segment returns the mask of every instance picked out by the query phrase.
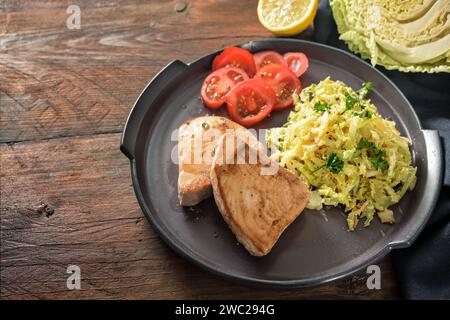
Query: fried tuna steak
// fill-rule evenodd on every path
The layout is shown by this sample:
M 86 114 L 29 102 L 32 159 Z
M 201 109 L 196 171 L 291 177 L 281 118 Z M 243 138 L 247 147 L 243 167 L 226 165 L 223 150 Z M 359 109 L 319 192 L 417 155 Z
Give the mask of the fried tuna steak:
M 263 256 L 269 253 L 285 229 L 298 217 L 305 207 L 309 199 L 309 193 L 308 186 L 293 173 L 282 167 L 261 152 L 255 164 L 250 162 L 250 153 L 259 151 L 262 146 L 244 141 L 234 135 L 227 134 L 222 137 L 218 144 L 211 168 L 211 182 L 216 203 L 223 217 L 241 244 L 254 256 Z M 244 155 L 247 163 L 243 164 L 232 163 L 237 161 L 238 156 Z M 228 139 L 236 139 L 233 148 L 230 153 Z M 263 172 L 265 168 L 267 172 Z

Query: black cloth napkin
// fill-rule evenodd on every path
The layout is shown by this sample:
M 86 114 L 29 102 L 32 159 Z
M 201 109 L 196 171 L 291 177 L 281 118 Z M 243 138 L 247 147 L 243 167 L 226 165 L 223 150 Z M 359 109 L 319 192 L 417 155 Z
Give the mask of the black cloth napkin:
M 450 299 L 450 73 L 444 73 L 432 74 L 404 73 L 397 71 L 390 71 L 378 66 L 376 67 L 390 78 L 404 93 L 412 105 L 421 121 L 422 125 L 425 129 L 434 129 L 439 131 L 443 145 L 445 157 L 444 181 L 437 205 L 426 227 L 416 240 L 409 248 L 396 250 L 392 252 L 394 267 L 402 297 L 406 299 Z M 314 22 L 314 40 L 326 44 L 348 51 L 346 44 L 340 40 L 328 1 L 321 1 Z

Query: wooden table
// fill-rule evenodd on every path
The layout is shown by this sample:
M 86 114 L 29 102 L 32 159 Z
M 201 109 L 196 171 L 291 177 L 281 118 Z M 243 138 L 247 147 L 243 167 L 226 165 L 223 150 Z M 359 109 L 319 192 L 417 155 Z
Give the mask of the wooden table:
M 187 62 L 226 45 L 273 36 L 257 22 L 256 1 L 202 1 L 182 2 L 122 0 L 76 1 L 81 10 L 81 29 L 71 30 L 66 27 L 68 1 L 7 0 L 0 6 L 1 207 L 1 299 L 123 298 L 128 299 L 200 298 L 222 299 L 237 298 L 349 298 L 353 299 L 398 298 L 398 290 L 389 256 L 379 262 L 382 273 L 382 290 L 369 290 L 366 286 L 367 273 L 363 272 L 333 283 L 314 288 L 289 290 L 257 289 L 232 282 L 206 272 L 179 257 L 163 243 L 145 219 L 137 203 L 131 184 L 129 161 L 119 150 L 119 142 L 124 123 L 132 105 L 144 86 L 161 68 L 175 58 Z M 68 290 L 66 285 L 68 265 L 78 265 L 81 269 L 81 290 Z M 311 36 L 311 30 L 302 36 Z

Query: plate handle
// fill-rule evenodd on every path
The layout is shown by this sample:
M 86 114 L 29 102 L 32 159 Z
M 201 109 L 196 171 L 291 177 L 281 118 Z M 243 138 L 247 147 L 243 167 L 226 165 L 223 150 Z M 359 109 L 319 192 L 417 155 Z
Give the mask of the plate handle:
M 420 205 L 417 209 L 421 216 L 411 223 L 413 224 L 417 221 L 421 221 L 421 225 L 408 225 L 403 228 L 401 232 L 395 235 L 395 240 L 389 243 L 391 248 L 402 248 L 410 246 L 425 226 L 434 208 L 438 198 L 442 183 L 443 171 L 443 151 L 441 141 L 437 130 L 422 130 L 422 133 L 425 140 L 427 160 L 427 165 L 426 180 L 424 184 L 425 195 Z
M 140 127 L 146 113 L 155 100 L 163 89 L 170 84 L 170 82 L 185 71 L 188 66 L 184 63 L 178 60 L 174 60 L 165 67 L 151 80 L 138 97 L 129 115 L 124 128 L 121 140 L 120 150 L 130 159 L 135 159 L 135 147 Z M 145 93 L 145 105 L 141 98 Z

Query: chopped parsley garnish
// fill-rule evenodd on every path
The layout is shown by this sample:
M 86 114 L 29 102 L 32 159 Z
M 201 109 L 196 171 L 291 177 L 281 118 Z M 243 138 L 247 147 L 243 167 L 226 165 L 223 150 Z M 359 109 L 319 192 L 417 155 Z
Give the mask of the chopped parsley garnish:
M 354 98 L 352 95 L 348 94 L 346 96 L 345 106 L 346 110 L 348 110 L 352 109 L 354 105 L 358 102 L 358 99 Z
M 388 162 L 385 158 L 386 154 L 385 150 L 377 148 L 374 143 L 369 141 L 365 138 L 361 138 L 358 144 L 357 145 L 357 149 L 369 149 L 370 153 L 370 160 L 374 167 L 378 170 L 382 171 L 386 170 L 389 166 Z
M 314 173 L 319 170 L 326 167 L 329 171 L 333 173 L 337 173 L 341 171 L 344 165 L 344 163 L 342 159 L 338 157 L 339 156 L 335 153 L 331 153 L 333 154 L 330 154 L 327 160 L 326 164 L 321 166 L 312 172 Z
M 342 170 L 344 164 L 343 160 L 338 157 L 337 154 L 333 153 L 329 156 L 329 157 L 326 164 L 327 169 L 333 173 L 337 173 Z
M 363 136 L 363 139 L 362 137 L 357 145 L 357 149 L 362 149 L 364 148 L 371 149 L 375 148 L 375 144 L 374 143 L 369 141 L 365 138 Z
M 364 110 L 360 112 L 353 112 L 354 117 L 355 116 L 358 116 L 362 118 L 370 118 L 368 119 L 372 118 L 373 114 L 373 112 L 366 110 Z
M 360 117 L 372 118 L 373 114 L 374 113 L 368 110 L 364 110 L 360 115 Z
M 207 122 L 203 122 L 202 124 L 202 128 L 205 129 L 205 130 L 209 128 L 210 126 Z
M 359 91 L 360 96 L 363 98 L 368 94 L 373 87 L 373 83 L 369 81 L 365 83 L 364 83 L 362 88 Z
M 376 149 L 374 153 L 371 158 L 371 162 L 377 170 L 379 170 L 383 171 L 387 169 L 389 165 L 387 161 L 384 157 L 386 156 L 386 152 L 385 151 L 380 149 Z
M 320 102 L 316 102 L 316 104 L 314 106 L 315 111 L 320 112 L 322 112 L 330 108 L 330 106 L 325 102 L 323 103 L 319 101 Z
M 358 99 L 354 98 L 354 97 L 347 93 L 345 95 L 345 108 L 341 114 L 342 114 L 349 110 L 353 109 L 354 105 L 358 102 Z
M 372 82 L 368 81 L 368 82 L 364 83 L 362 88 L 358 91 L 359 95 L 359 98 L 354 98 L 351 94 L 347 93 L 345 95 L 345 108 L 341 114 L 342 114 L 349 110 L 352 110 L 355 105 L 355 104 L 359 103 L 362 110 L 366 108 L 366 106 L 362 104 L 360 99 L 363 99 L 369 92 L 373 87 L 373 86 Z M 365 113 L 361 113 L 357 114 L 362 117 L 364 116 L 370 119 L 373 114 L 371 113 L 373 112 Z

